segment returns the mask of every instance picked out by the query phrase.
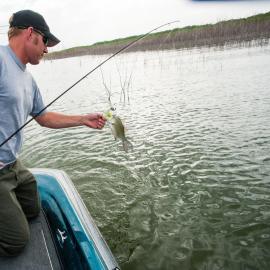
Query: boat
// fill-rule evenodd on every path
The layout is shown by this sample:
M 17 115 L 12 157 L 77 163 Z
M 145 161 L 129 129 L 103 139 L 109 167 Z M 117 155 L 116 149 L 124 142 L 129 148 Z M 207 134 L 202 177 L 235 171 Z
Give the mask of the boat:
M 30 240 L 22 253 L 16 257 L 6 258 L 0 257 L 0 270 L 87 270 L 118 270 L 120 268 L 117 262 L 87 209 L 75 187 L 71 180 L 64 171 L 52 169 L 30 169 L 37 181 L 41 202 L 42 209 L 40 215 L 29 222 L 30 228 Z

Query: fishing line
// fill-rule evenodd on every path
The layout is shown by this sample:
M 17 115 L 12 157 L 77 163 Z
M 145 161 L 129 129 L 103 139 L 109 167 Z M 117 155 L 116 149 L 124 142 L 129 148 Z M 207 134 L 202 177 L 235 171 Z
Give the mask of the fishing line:
M 0 144 L 0 148 L 1 147 L 6 143 L 14 136 L 43 112 L 55 102 L 59 99 L 70 90 L 88 76 L 108 61 L 120 53 L 147 36 L 158 29 L 174 23 L 179 22 L 178 19 L 177 21 L 173 21 L 159 26 L 153 29 L 145 34 L 141 36 L 124 46 L 116 52 L 107 58 L 78 80 L 76 82 L 54 99 L 41 110 L 34 116 L 31 118 L 24 124 L 13 133 L 6 139 Z

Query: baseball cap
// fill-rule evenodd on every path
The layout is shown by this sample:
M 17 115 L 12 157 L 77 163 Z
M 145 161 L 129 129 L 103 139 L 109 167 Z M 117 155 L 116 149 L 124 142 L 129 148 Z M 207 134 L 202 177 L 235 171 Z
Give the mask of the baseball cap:
M 10 27 L 14 27 L 23 28 L 32 27 L 42 33 L 48 40 L 47 48 L 48 47 L 52 47 L 56 45 L 61 41 L 53 35 L 50 31 L 50 29 L 47 24 L 43 16 L 38 13 L 31 10 L 22 10 L 13 14 L 9 21 Z

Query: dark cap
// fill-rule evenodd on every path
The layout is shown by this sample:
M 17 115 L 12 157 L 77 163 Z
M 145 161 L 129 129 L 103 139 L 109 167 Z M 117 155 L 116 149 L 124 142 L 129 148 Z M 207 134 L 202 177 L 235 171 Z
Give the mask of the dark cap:
M 29 10 L 22 10 L 13 14 L 9 21 L 10 27 L 16 27 L 23 28 L 32 27 L 37 30 L 41 32 L 44 36 L 48 38 L 48 42 L 47 47 L 52 47 L 56 45 L 61 41 L 57 38 L 51 33 L 49 28 L 45 20 L 42 15 L 33 11 Z

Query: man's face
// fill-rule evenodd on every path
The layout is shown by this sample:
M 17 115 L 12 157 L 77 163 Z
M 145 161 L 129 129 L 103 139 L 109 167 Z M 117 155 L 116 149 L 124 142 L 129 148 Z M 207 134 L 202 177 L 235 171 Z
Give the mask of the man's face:
M 38 65 L 44 54 L 44 53 L 48 53 L 47 45 L 46 44 L 46 40 L 42 34 L 38 31 L 37 31 L 32 28 L 32 33 L 27 45 L 26 50 L 26 51 L 28 58 L 28 62 L 33 65 Z

